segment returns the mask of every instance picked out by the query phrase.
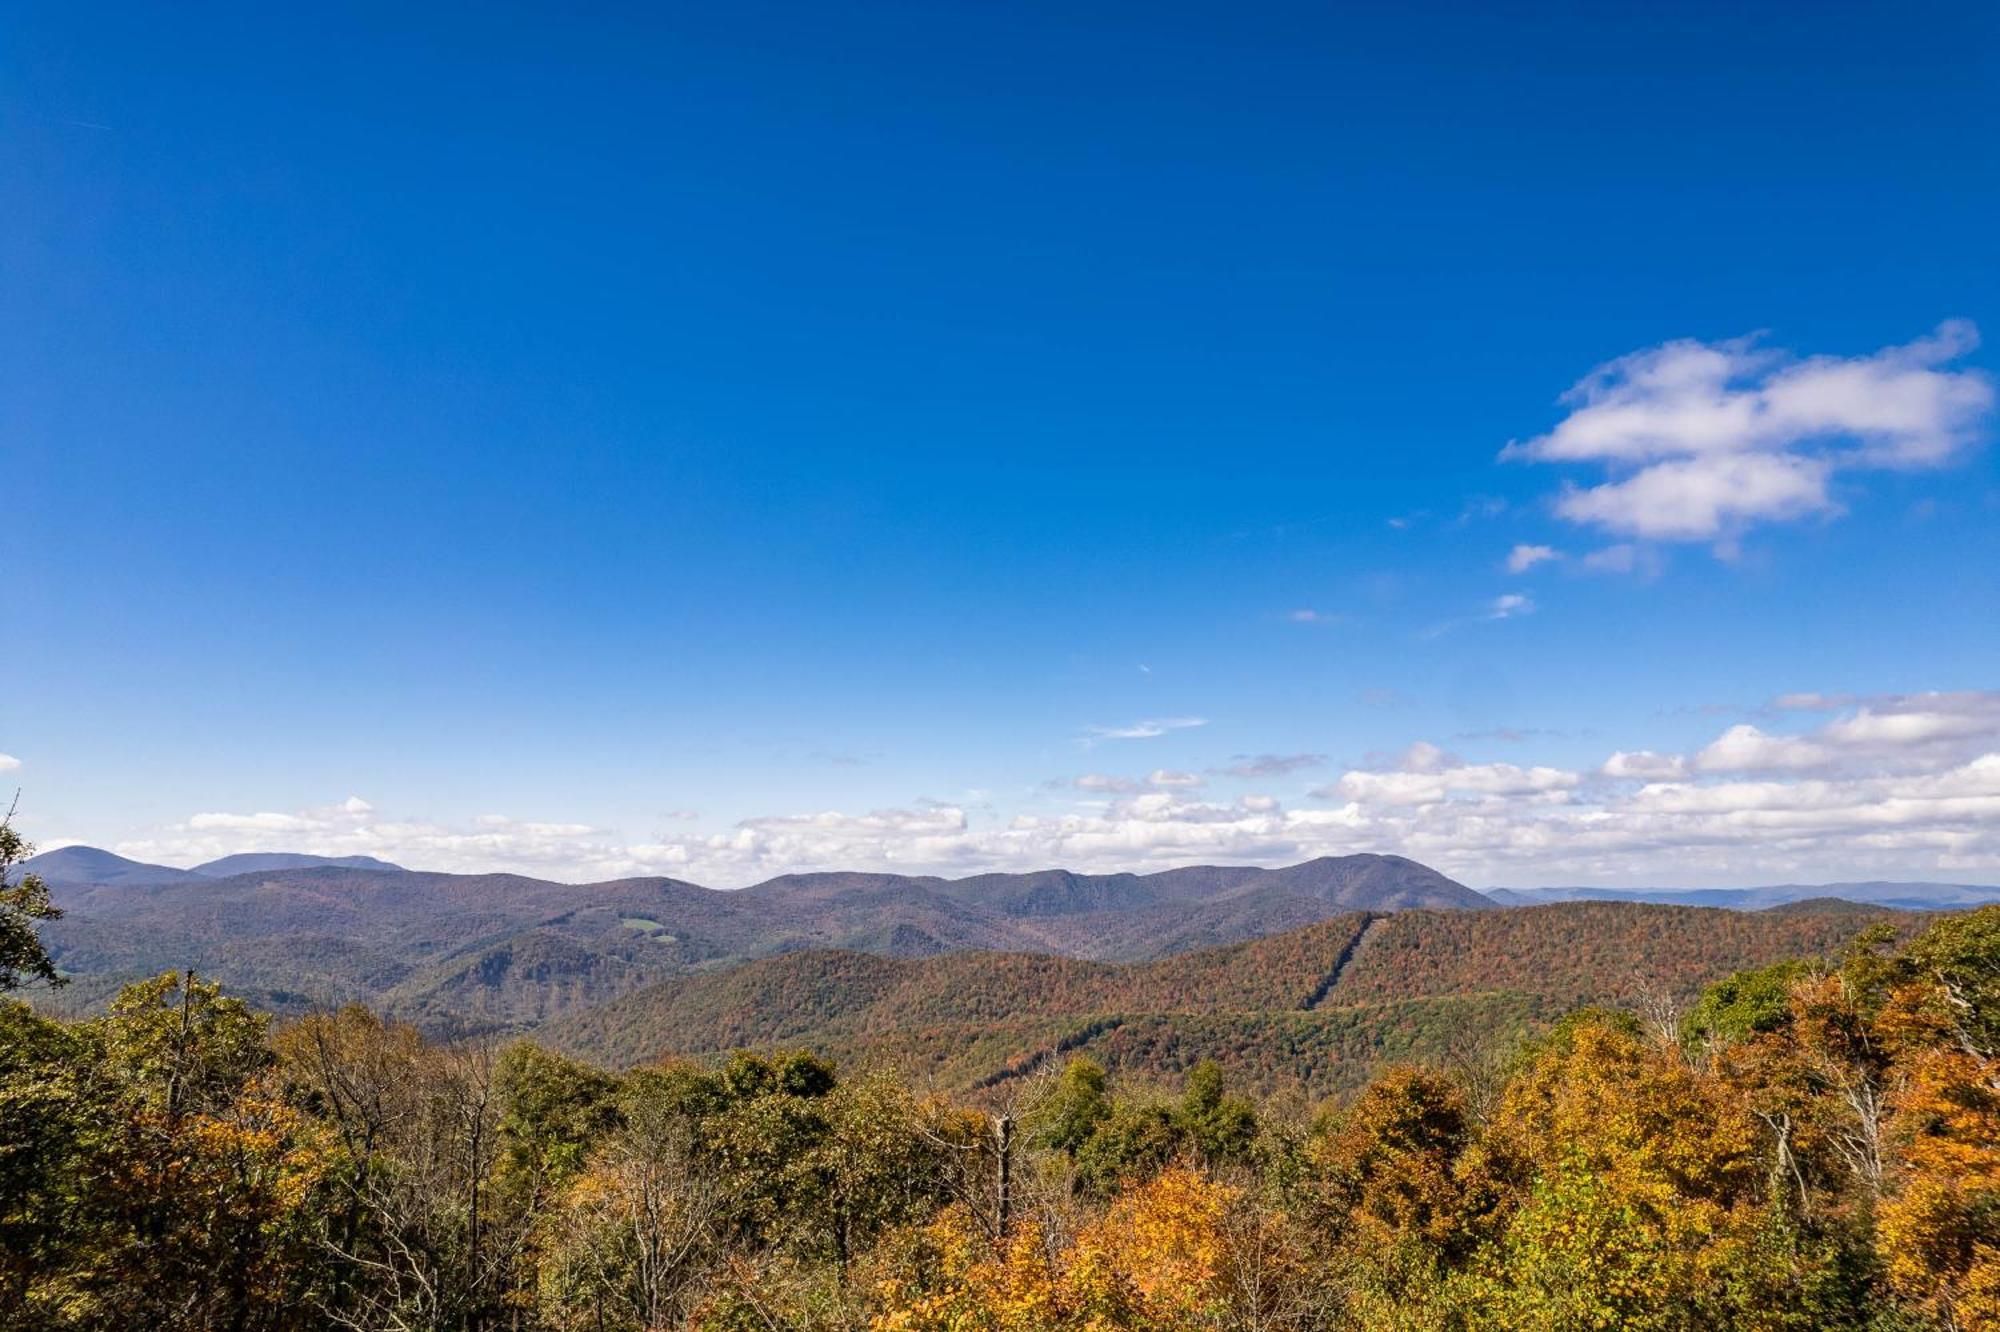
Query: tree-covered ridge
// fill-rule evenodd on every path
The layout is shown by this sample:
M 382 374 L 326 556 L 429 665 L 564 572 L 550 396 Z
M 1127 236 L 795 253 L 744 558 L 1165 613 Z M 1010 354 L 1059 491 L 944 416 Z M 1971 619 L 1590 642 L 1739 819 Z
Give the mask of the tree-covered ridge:
M 1244 1084 L 1266 1092 L 1292 1087 L 1320 1095 L 1359 1084 L 1381 1058 L 1440 1056 L 1472 1020 L 1507 1032 L 1580 1003 L 1685 1000 L 1703 984 L 1737 969 L 1786 957 L 1828 957 L 1876 921 L 1895 920 L 1907 932 L 1919 918 L 1879 913 L 1752 913 L 1632 904 L 1578 903 L 1500 912 L 1355 913 L 1262 939 L 1139 963 L 1107 964 L 1043 955 L 964 953 L 909 960 L 810 950 L 659 984 L 550 1023 L 541 1037 L 568 1052 L 617 1065 L 659 1057 L 806 1043 L 851 1062 L 879 1063 L 959 1089 L 990 1081 L 1050 1053 L 1083 1050 L 1128 1076 L 1175 1078 L 1200 1057 L 1218 1058 Z
M 260 870 L 218 878 L 137 864 L 92 852 L 127 868 L 114 881 L 51 881 L 68 918 L 45 935 L 59 966 L 78 979 L 64 1012 L 98 1012 L 125 981 L 192 966 L 276 1012 L 359 1001 L 434 1031 L 517 1031 L 661 980 L 793 951 L 830 948 L 908 958 L 971 950 L 1044 953 L 1132 961 L 1261 937 L 1363 909 L 1414 907 L 1487 909 L 1488 900 L 1427 867 L 1399 857 L 1366 855 L 1324 858 L 1285 868 L 1194 866 L 1148 874 L 1084 875 L 1061 870 L 958 879 L 864 873 L 794 874 L 741 890 L 715 890 L 664 877 L 566 885 L 510 874 L 459 875 L 330 864 Z M 42 860 L 58 870 L 76 862 L 71 848 Z
M 1923 917 L 1866 908 L 1829 911 L 1741 912 L 1715 908 L 1581 901 L 1456 917 L 1451 913 L 1399 913 L 1387 919 L 1344 972 L 1331 998 L 1349 1002 L 1495 990 L 1529 992 L 1566 1004 L 1603 1001 L 1631 1002 L 1648 994 L 1684 995 L 1720 975 L 1761 960 L 1831 954 L 1874 921 L 1897 920 L 1900 931 L 1915 932 Z
M 1576 1009 L 1514 1041 L 1379 1068 L 1366 1086 L 1315 1106 L 1245 1098 L 1218 1063 L 1201 1059 L 1166 1093 L 1140 1088 L 1073 1053 L 955 1098 L 791 1050 L 607 1072 L 523 1041 L 439 1043 L 357 1007 L 276 1023 L 196 977 L 169 974 L 127 989 L 103 1017 L 69 1023 L 0 1003 L 0 1324 L 12 1332 L 311 1332 L 341 1328 L 422 1332 L 1198 1332 L 1633 1328 L 1981 1332 L 2000 1329 L 2000 908 L 1936 920 L 1904 943 L 1885 925 L 1850 939 L 1837 960 L 1783 959 L 1716 980 L 1685 1005 Z

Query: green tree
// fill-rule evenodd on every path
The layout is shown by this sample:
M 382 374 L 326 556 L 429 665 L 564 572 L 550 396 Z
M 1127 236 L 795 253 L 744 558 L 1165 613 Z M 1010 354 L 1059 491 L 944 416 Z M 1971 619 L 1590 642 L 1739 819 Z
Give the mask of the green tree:
M 15 1324 L 0 1316 L 0 1326 L 31 1328 L 59 1327 L 63 1292 L 86 1262 L 94 1242 L 93 1190 L 105 1176 L 93 1166 L 102 1159 L 118 1123 L 104 1080 L 96 1076 L 102 1053 L 93 1028 L 41 1018 L 25 1004 L 0 999 L 0 1310 L 14 1310 Z
M 118 1124 L 88 1164 L 94 1178 L 84 1212 L 91 1241 L 68 1281 L 74 1319 L 83 1327 L 148 1328 L 163 1331 L 297 1327 L 288 1312 L 319 1263 L 314 1234 L 331 1135 L 284 1099 L 269 1072 L 268 1020 L 194 975 L 169 973 L 125 988 L 106 1017 L 93 1024 L 100 1075 L 114 1098 Z
M 9 882 L 17 865 L 31 856 L 34 848 L 23 840 L 12 826 L 12 809 L 0 822 L 0 992 L 16 989 L 24 978 L 38 978 L 50 984 L 63 984 L 64 980 L 44 946 L 37 929 L 40 923 L 61 918 L 62 912 L 52 905 L 46 883 L 37 875 L 23 872 L 17 881 Z
M 1769 966 L 1740 971 L 1707 987 L 1684 1017 L 1681 1025 L 1682 1043 L 1693 1053 L 1746 1040 L 1756 1035 L 1777 1030 L 1791 1019 L 1790 997 L 1793 984 L 1808 973 L 1807 965 L 1798 961 L 1783 961 Z
M 1947 1021 L 1962 1048 L 1984 1059 L 2000 1058 L 2000 906 L 1988 906 L 1961 916 L 1948 917 L 1933 924 L 1907 948 L 1902 959 L 1919 980 L 1936 987 L 1936 992 L 1949 1014 Z
M 1173 1121 L 1191 1148 L 1205 1163 L 1216 1164 L 1240 1162 L 1247 1159 L 1257 1135 L 1256 1109 L 1247 1099 L 1227 1092 L 1223 1072 L 1216 1060 L 1204 1059 L 1191 1071 Z
M 1106 1070 L 1095 1061 L 1082 1055 L 1069 1059 L 1046 1098 L 1034 1108 L 1030 1126 L 1032 1143 L 1040 1147 L 1060 1151 L 1073 1158 L 1112 1113 Z

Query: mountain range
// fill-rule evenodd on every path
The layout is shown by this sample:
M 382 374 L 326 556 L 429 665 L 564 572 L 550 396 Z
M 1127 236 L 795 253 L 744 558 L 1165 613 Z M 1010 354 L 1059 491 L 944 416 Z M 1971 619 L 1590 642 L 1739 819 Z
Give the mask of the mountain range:
M 903 958 L 971 950 L 1034 952 L 1107 960 L 1138 960 L 1274 934 L 1354 910 L 1489 909 L 1489 900 L 1433 870 L 1402 857 L 1363 855 L 1320 859 L 1281 869 L 1203 866 L 1147 874 L 1082 875 L 1060 870 L 955 878 L 858 873 L 791 874 L 739 890 L 717 890 L 658 876 L 575 886 L 515 875 L 459 875 L 321 864 L 212 877 L 200 870 L 164 872 L 84 848 L 67 848 L 33 859 L 67 916 L 45 931 L 59 966 L 79 979 L 70 1002 L 88 1003 L 124 979 L 188 965 L 209 972 L 279 1011 L 360 998 L 428 1025 L 516 1029 L 664 978 L 808 948 L 839 948 Z
M 399 871 L 402 867 L 368 856 L 325 857 L 298 853 L 239 853 L 183 869 L 137 861 L 98 848 L 76 845 L 56 849 L 28 859 L 21 867 L 53 884 L 101 885 L 188 882 L 275 870 L 332 867 Z
M 1217 1057 L 1248 1085 L 1324 1093 L 1357 1083 L 1382 1058 L 1447 1055 L 1469 1040 L 1492 1040 L 1580 1003 L 1691 996 L 1701 985 L 1741 967 L 1792 956 L 1828 955 L 1878 921 L 1910 934 L 1922 917 L 1797 889 L 1729 890 L 1728 906 L 1783 903 L 1762 911 L 1591 899 L 1603 890 L 1534 890 L 1586 899 L 1523 905 L 1530 892 L 1482 894 L 1405 857 L 1354 854 L 1277 869 L 1200 865 L 1145 875 L 1048 871 L 955 878 L 868 873 L 792 874 L 733 891 L 654 876 L 578 885 L 507 874 L 459 875 L 406 870 L 364 857 L 235 856 L 182 871 L 72 846 L 30 860 L 66 914 L 43 932 L 71 986 L 36 996 L 45 1007 L 88 1012 L 133 978 L 191 966 L 279 1014 L 357 1000 L 437 1033 L 523 1033 L 609 1064 L 794 1043 L 862 1063 L 890 1063 L 941 1084 L 973 1089 L 1001 1084 L 1044 1054 L 1085 1049 L 1128 1075 L 1169 1080 L 1197 1058 Z M 1950 885 L 1848 885 L 1936 905 L 1979 891 Z

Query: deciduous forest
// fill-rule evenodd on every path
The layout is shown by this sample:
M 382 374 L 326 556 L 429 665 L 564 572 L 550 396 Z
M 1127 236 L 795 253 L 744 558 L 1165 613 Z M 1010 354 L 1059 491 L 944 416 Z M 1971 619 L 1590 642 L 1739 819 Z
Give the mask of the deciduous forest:
M 804 1051 L 659 1061 L 616 1073 L 517 1039 L 441 1043 L 359 1006 L 274 1020 L 192 973 L 130 985 L 102 1016 L 63 1021 L 10 1000 L 0 1006 L 0 1314 L 9 1332 L 358 1329 L 421 1332 L 935 1332 L 1146 1329 L 1983 1329 L 2000 1327 L 2000 908 L 1939 918 L 1910 939 L 1883 925 L 1857 936 L 1835 962 L 1781 961 L 1710 983 L 1693 1003 L 1584 1008 L 1434 1066 L 1386 1065 L 1362 1088 L 1318 1104 L 1245 1096 L 1215 1062 L 1194 1063 L 1173 1091 L 1124 1085 L 1087 1057 L 1058 1058 L 980 1093 L 951 1095 Z M 6 911 L 29 945 L 40 904 L 23 896 Z

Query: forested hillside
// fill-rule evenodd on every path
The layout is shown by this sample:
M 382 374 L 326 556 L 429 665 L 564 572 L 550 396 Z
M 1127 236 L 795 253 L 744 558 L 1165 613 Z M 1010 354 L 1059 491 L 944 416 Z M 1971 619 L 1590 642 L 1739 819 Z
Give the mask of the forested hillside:
M 2000 908 L 1937 920 L 1900 947 L 1882 922 L 1826 962 L 1800 958 L 1716 979 L 1684 1006 L 1576 1009 L 1466 1058 L 1379 1066 L 1366 1084 L 1323 1102 L 1254 1100 L 1214 1061 L 1155 1088 L 1070 1052 L 986 1085 L 977 1101 L 793 1051 L 606 1071 L 523 1041 L 437 1041 L 358 1007 L 276 1023 L 199 979 L 169 975 L 128 988 L 101 1018 L 62 1023 L 0 998 L 0 1325 L 12 1332 L 1189 1332 L 1637 1329 L 1641 1332 L 1991 1332 L 2000 1326 Z M 928 962 L 820 952 L 741 968 L 679 1014 L 733 1033 L 752 1018 L 758 975 L 793 977 L 771 1029 L 806 1038 L 860 996 L 874 1021 L 911 1002 L 948 1027 L 1000 1018 L 1011 985 L 1028 1013 L 1118 1001 L 1179 1004 L 1174 1059 L 1217 1047 L 1238 1020 L 1278 1030 L 1366 1010 L 1325 1006 L 1349 983 L 1389 1008 L 1403 933 L 1452 939 L 1450 917 L 1351 917 L 1301 936 L 1206 955 L 1243 974 L 1240 990 L 1203 994 L 1201 958 L 1133 968 L 1001 955 Z M 1590 917 L 1600 960 L 1629 961 L 1718 925 L 1709 912 Z M 1522 985 L 1577 938 L 1559 912 L 1546 927 L 1498 937 L 1527 951 L 1504 974 Z M 1727 949 L 1833 943 L 1842 914 L 1739 933 Z M 1312 995 L 1312 968 L 1366 934 L 1317 1006 L 1245 1016 L 1228 1004 Z M 1485 1033 L 1523 990 L 1437 1001 L 1453 1030 Z M 1155 1018 L 1135 1018 L 1115 1035 L 1140 1044 L 1164 1039 Z M 1485 977 L 1477 948 L 1445 949 L 1469 983 Z M 42 907 L 25 891 L 0 905 L 31 926 Z M 13 934 L 7 959 L 32 965 L 32 935 Z
M 1273 934 L 1358 909 L 1491 907 L 1483 897 L 1426 867 L 1399 857 L 1363 855 L 1321 859 L 1283 869 L 1192 867 L 1147 875 L 993 874 L 958 880 L 878 874 L 795 875 L 728 892 L 660 877 L 573 886 L 514 875 L 451 875 L 335 864 L 269 869 L 219 878 L 124 860 L 82 847 L 37 857 L 67 918 L 49 928 L 49 946 L 74 983 L 61 1012 L 95 1012 L 124 982 L 166 969 L 196 968 L 274 1012 L 364 1000 L 431 1031 L 520 1030 L 656 981 L 801 949 L 842 948 L 888 956 L 919 957 L 961 950 L 1013 950 L 1119 960 L 1149 958 Z
M 540 1037 L 571 1053 L 620 1066 L 677 1054 L 803 1045 L 854 1063 L 879 1063 L 959 1089 L 993 1084 L 1050 1052 L 1085 1052 L 1131 1078 L 1171 1080 L 1200 1059 L 1213 1058 L 1242 1083 L 1262 1091 L 1292 1089 L 1322 1095 L 1360 1083 L 1384 1058 L 1439 1057 L 1469 1033 L 1508 1033 L 1582 1003 L 1673 1002 L 1728 972 L 1786 957 L 1827 957 L 1878 921 L 1906 935 L 1921 918 L 1874 912 L 1755 913 L 1631 904 L 1575 903 L 1511 911 L 1356 913 L 1266 939 L 1120 966 L 1040 955 L 966 953 L 911 960 L 812 950 L 659 984 L 549 1023 Z

